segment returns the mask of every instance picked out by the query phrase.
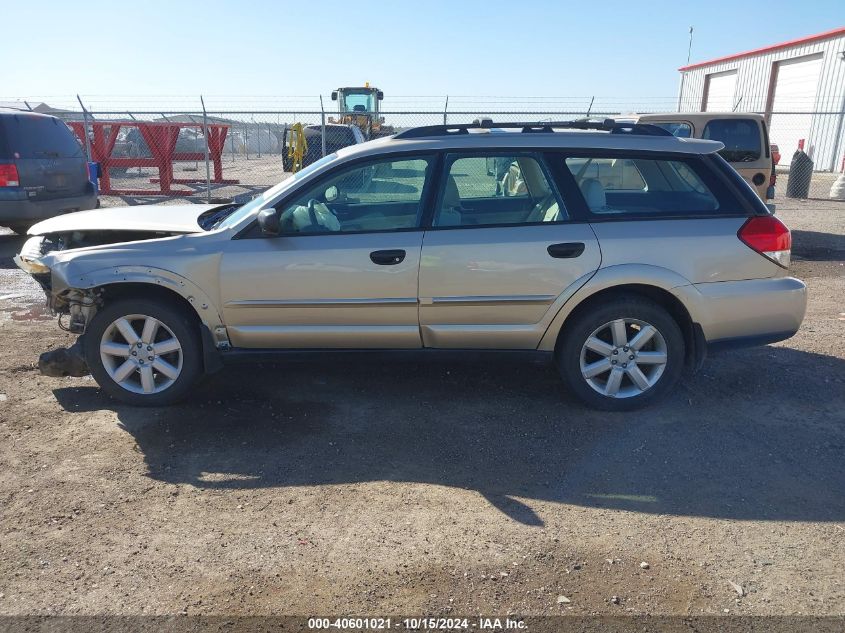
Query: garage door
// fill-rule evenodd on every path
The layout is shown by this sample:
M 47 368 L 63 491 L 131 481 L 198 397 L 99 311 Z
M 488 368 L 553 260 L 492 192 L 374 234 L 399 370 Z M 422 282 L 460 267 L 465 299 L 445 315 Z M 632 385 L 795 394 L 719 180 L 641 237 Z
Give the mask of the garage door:
M 708 75 L 706 80 L 707 84 L 704 111 L 712 111 L 730 112 L 733 110 L 737 79 L 737 72 L 734 70 L 721 73 L 717 73 Z
M 788 165 L 801 139 L 808 139 L 811 130 L 817 87 L 823 58 L 819 55 L 811 57 L 804 57 L 777 63 L 774 92 L 772 103 L 770 123 L 770 142 L 778 144 L 782 157 L 780 165 Z

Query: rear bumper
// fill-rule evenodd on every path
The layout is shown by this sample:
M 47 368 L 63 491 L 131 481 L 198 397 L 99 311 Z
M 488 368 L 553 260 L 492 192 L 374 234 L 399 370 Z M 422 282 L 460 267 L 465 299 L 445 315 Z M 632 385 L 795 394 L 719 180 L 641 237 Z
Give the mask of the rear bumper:
M 805 283 L 791 277 L 778 278 L 697 284 L 686 287 L 688 295 L 685 299 L 692 299 L 695 308 L 691 310 L 694 321 L 700 324 L 709 350 L 765 344 L 789 338 L 798 331 L 806 310 L 807 296 Z
M 97 203 L 97 197 L 92 188 L 91 192 L 82 196 L 44 200 L 16 199 L 4 199 L 0 196 L 0 224 L 5 226 L 7 222 L 14 224 L 32 224 L 67 212 L 94 209 Z

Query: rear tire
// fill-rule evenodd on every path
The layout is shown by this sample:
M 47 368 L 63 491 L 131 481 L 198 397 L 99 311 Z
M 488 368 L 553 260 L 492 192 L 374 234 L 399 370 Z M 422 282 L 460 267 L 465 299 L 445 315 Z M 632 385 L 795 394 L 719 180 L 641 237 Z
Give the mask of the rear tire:
M 660 305 L 648 299 L 633 295 L 626 295 L 598 304 L 575 315 L 562 334 L 562 339 L 557 351 L 558 368 L 567 387 L 584 402 L 594 408 L 611 411 L 626 411 L 648 406 L 660 398 L 673 387 L 682 373 L 685 354 L 684 339 L 680 328 L 672 316 Z
M 182 307 L 146 298 L 119 300 L 107 305 L 94 315 L 83 338 L 83 346 L 87 364 L 95 380 L 106 393 L 117 400 L 136 406 L 159 406 L 171 404 L 185 397 L 202 373 L 202 346 L 196 321 Z

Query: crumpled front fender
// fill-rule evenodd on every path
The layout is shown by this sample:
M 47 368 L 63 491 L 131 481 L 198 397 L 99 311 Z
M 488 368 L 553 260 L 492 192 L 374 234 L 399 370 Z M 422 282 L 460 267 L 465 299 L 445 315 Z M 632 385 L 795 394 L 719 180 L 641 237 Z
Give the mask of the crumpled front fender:
M 212 330 L 223 324 L 219 309 L 207 294 L 198 286 L 186 278 L 169 270 L 148 266 L 117 266 L 87 270 L 74 261 L 46 256 L 43 261 L 50 267 L 52 275 L 52 292 L 55 297 L 71 289 L 87 290 L 115 284 L 132 283 L 141 283 L 165 288 L 176 293 L 185 299 L 194 309 L 202 322 Z

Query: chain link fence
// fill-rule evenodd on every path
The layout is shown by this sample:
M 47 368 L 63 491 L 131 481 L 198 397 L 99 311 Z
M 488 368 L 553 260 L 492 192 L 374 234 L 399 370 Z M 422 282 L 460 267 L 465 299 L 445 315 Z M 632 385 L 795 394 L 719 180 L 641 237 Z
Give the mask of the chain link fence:
M 101 199 L 104 205 L 131 204 L 179 200 L 202 201 L 244 201 L 290 176 L 299 157 L 303 167 L 341 148 L 373 138 L 424 125 L 469 123 L 481 117 L 498 122 L 534 122 L 568 120 L 585 117 L 631 118 L 633 113 L 675 112 L 692 109 L 674 99 L 622 99 L 519 97 L 385 97 L 376 116 L 340 107 L 329 94 L 318 97 L 294 97 L 252 98 L 246 103 L 228 98 L 133 98 L 125 104 L 112 98 L 17 100 L 18 106 L 60 116 L 72 127 L 91 160 L 100 164 Z M 831 199 L 831 189 L 845 166 L 845 111 L 809 112 L 772 112 L 768 114 L 771 143 L 776 146 L 776 201 L 785 197 Z M 291 141 L 302 135 L 301 155 L 291 156 Z

